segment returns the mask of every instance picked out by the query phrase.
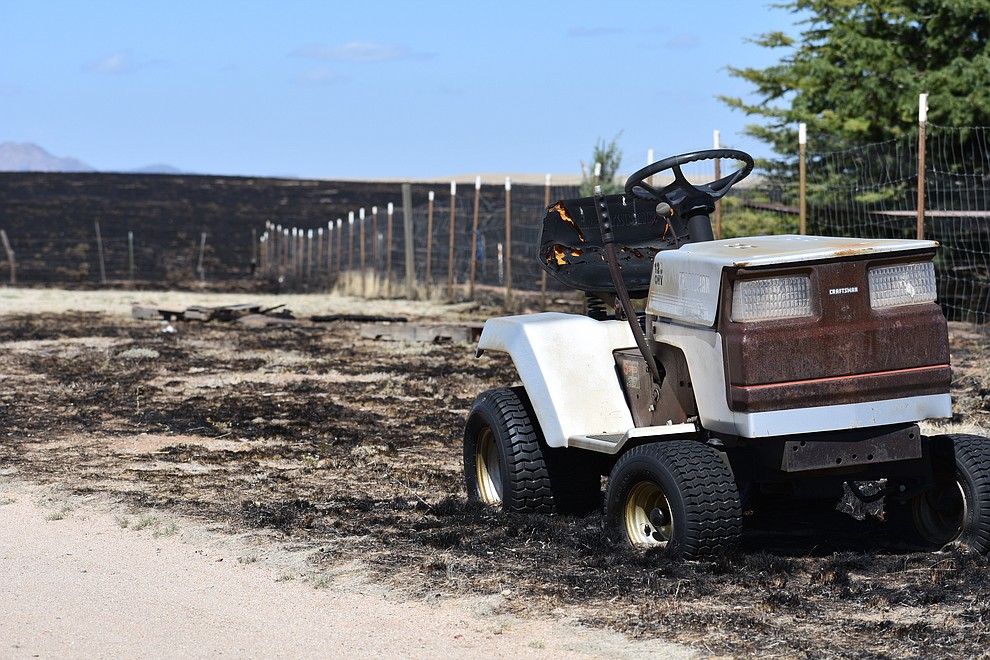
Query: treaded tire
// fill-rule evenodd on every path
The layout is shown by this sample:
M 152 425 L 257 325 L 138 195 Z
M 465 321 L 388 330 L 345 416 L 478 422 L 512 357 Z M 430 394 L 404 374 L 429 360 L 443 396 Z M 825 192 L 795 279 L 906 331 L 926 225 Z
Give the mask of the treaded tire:
M 469 415 L 465 431 L 463 462 L 468 499 L 500 507 L 506 512 L 523 513 L 554 513 L 555 507 L 549 472 L 544 458 L 538 429 L 531 417 L 521 388 L 500 388 L 484 392 L 476 400 Z
M 663 548 L 669 556 L 686 558 L 728 551 L 738 545 L 742 527 L 742 514 L 738 490 L 731 471 L 718 450 L 696 441 L 682 440 L 647 444 L 632 448 L 618 460 L 608 480 L 605 515 L 607 529 L 612 541 L 642 549 Z
M 916 496 L 901 506 L 893 505 L 890 510 L 892 522 L 906 526 L 909 533 L 929 547 L 938 548 L 956 540 L 983 554 L 990 552 L 990 438 L 972 435 L 951 434 L 930 438 L 934 461 L 951 449 L 955 467 L 953 479 L 951 468 L 945 465 L 941 471 L 943 477 L 932 490 Z M 952 460 L 947 457 L 942 457 L 942 464 Z M 936 464 L 936 479 L 940 472 Z

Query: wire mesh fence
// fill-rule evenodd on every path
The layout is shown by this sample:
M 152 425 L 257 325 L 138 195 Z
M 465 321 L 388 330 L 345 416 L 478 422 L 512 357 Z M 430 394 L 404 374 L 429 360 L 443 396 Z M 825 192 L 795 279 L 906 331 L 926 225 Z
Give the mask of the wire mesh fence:
M 214 273 L 222 270 L 222 260 L 213 246 L 190 238 L 185 249 L 174 245 L 168 250 L 162 250 L 159 242 L 146 236 L 135 238 L 133 232 L 97 236 L 94 231 L 91 236 L 76 237 L 15 233 L 8 237 L 5 252 L 0 252 L 0 282 L 21 285 L 53 285 L 73 287 L 119 287 L 123 286 L 163 288 L 186 285 L 201 280 L 206 272 Z
M 504 288 L 526 291 L 564 291 L 563 287 L 546 278 L 538 262 L 537 248 L 548 201 L 578 196 L 577 186 L 557 186 L 513 185 L 509 191 L 503 186 L 481 185 L 470 192 L 424 199 L 422 185 L 417 203 L 411 206 L 411 222 L 407 232 L 403 207 L 374 206 L 369 214 L 352 213 L 329 222 L 325 228 L 303 230 L 268 223 L 260 237 L 260 276 L 280 281 L 284 286 L 311 289 L 336 288 L 345 293 L 381 296 L 406 295 L 412 287 L 418 294 L 464 298 L 474 286 Z
M 936 262 L 939 284 L 939 299 L 949 319 L 983 324 L 990 320 L 990 163 L 987 150 L 988 128 L 951 128 L 928 125 L 923 185 L 923 236 L 942 244 Z M 915 238 L 918 233 L 919 140 L 916 134 L 893 140 L 827 153 L 812 153 L 807 155 L 807 230 L 809 234 L 871 238 Z M 762 180 L 728 200 L 723 211 L 724 236 L 769 233 L 797 233 L 800 191 L 797 181 Z
M 197 282 L 242 282 L 280 290 L 335 291 L 372 296 L 432 295 L 463 299 L 482 289 L 560 292 L 566 290 L 541 269 L 536 251 L 547 203 L 580 196 L 576 185 L 483 185 L 448 195 L 445 185 L 412 183 L 408 223 L 398 183 L 265 180 L 242 178 L 115 175 L 36 175 L 3 173 L 0 186 L 0 282 L 34 285 L 175 287 Z M 990 127 L 927 127 L 923 172 L 924 236 L 941 242 L 936 264 L 940 284 L 939 299 L 949 319 L 986 325 L 990 317 Z M 919 135 L 909 134 L 897 139 L 832 152 L 807 154 L 806 214 L 808 234 L 873 238 L 911 238 L 918 233 Z M 801 192 L 796 179 L 756 174 L 721 201 L 720 236 L 724 237 L 798 232 Z M 708 173 L 694 170 L 691 175 L 703 179 Z

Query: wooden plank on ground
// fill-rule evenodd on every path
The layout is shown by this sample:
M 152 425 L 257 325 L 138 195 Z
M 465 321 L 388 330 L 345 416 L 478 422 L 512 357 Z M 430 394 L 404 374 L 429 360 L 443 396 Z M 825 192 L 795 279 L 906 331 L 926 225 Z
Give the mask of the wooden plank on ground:
M 361 326 L 361 336 L 364 338 L 387 341 L 409 341 L 435 343 L 470 343 L 476 341 L 484 324 L 477 323 L 461 324 L 428 324 L 406 323 L 386 323 L 367 323 Z
M 132 305 L 132 318 L 136 320 L 175 320 L 182 319 L 185 312 L 185 309 L 159 307 L 146 305 Z
M 262 305 L 253 303 L 213 306 L 192 305 L 183 309 L 161 307 L 150 305 L 132 305 L 132 318 L 140 320 L 168 320 L 201 321 L 205 322 L 216 320 L 224 322 L 233 321 L 242 317 L 254 314 L 264 314 L 267 310 L 263 310 Z

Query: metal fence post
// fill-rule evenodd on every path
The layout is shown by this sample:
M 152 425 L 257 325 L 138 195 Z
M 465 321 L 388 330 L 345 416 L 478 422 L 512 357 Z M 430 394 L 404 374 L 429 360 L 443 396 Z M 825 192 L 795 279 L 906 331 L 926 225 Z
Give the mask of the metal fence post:
M 919 240 L 924 238 L 925 194 L 926 134 L 928 103 L 928 93 L 921 93 L 919 97 L 919 129 L 918 156 L 917 213 L 917 236 Z

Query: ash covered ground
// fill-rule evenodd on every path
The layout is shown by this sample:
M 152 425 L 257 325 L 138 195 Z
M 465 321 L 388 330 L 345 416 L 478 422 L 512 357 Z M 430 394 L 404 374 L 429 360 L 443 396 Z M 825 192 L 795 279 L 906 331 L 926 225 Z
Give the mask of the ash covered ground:
M 747 512 L 743 548 L 733 556 L 674 562 L 660 554 L 642 555 L 616 548 L 605 537 L 600 513 L 581 517 L 512 516 L 467 503 L 464 492 L 461 451 L 463 422 L 475 396 L 486 389 L 514 384 L 514 369 L 503 355 L 475 358 L 473 345 L 381 341 L 362 338 L 358 324 L 301 322 L 264 324 L 174 322 L 175 333 L 163 332 L 163 324 L 94 312 L 14 313 L 0 316 L 2 440 L 0 462 L 3 476 L 51 485 L 74 494 L 104 493 L 121 506 L 168 512 L 259 536 L 308 555 L 315 575 L 358 563 L 371 579 L 411 598 L 498 595 L 505 611 L 528 616 L 572 615 L 588 625 L 679 642 L 713 655 L 872 657 L 977 657 L 990 648 L 990 564 L 958 547 L 929 553 L 905 546 L 873 510 L 860 520 L 827 506 L 794 510 L 778 506 Z M 959 422 L 984 423 L 988 415 L 984 337 L 961 325 L 952 329 Z M 460 305 L 433 321 L 479 321 L 499 311 Z

